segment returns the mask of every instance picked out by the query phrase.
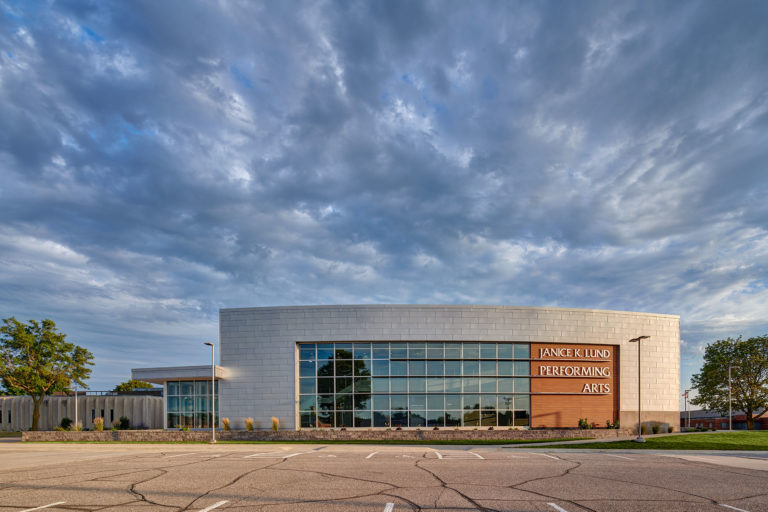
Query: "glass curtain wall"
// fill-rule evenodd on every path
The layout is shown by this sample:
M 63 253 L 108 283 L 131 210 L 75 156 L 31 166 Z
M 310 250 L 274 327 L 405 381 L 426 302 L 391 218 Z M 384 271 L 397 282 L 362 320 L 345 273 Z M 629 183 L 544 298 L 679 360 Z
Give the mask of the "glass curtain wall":
M 299 401 L 300 423 L 302 427 L 435 427 L 529 426 L 530 422 L 530 345 L 518 343 L 416 342 L 367 343 L 299 343 Z
M 211 382 L 207 381 L 166 381 L 167 419 L 167 428 L 211 428 L 210 390 Z M 215 397 L 216 426 L 218 426 L 218 412 L 219 408 L 218 391 L 218 381 L 214 389 Z

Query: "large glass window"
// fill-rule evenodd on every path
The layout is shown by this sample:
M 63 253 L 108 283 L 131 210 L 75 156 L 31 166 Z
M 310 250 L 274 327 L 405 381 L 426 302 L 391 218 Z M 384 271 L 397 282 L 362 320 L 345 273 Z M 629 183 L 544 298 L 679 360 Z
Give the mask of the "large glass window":
M 167 428 L 211 428 L 210 381 L 167 381 L 166 386 Z M 305 379 L 307 383 L 302 382 L 302 393 L 305 389 L 310 390 L 315 384 L 315 378 Z M 218 394 L 218 381 L 214 390 L 216 397 L 215 403 L 216 421 L 217 426 L 219 421 L 218 412 L 219 405 Z M 307 393 L 301 395 L 302 403 L 306 405 L 314 400 L 314 394 Z M 309 346 L 314 350 L 314 345 Z
M 407 342 L 374 342 L 370 343 L 300 343 L 298 347 L 299 359 L 299 416 L 302 427 L 443 427 L 528 426 L 530 421 L 530 345 L 517 343 Z M 169 419 L 173 403 L 173 414 L 179 417 L 186 415 L 187 405 L 179 396 L 169 397 Z M 193 415 L 198 412 L 193 401 Z M 181 383 L 175 384 L 181 390 Z

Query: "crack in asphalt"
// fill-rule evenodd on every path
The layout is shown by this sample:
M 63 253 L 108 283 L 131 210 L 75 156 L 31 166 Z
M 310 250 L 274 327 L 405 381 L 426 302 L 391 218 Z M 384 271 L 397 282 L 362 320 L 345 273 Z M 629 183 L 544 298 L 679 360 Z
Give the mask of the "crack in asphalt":
M 391 498 L 416 511 L 437 509 L 440 502 L 451 490 L 473 507 L 455 505 L 449 508 L 457 510 L 477 510 L 485 512 L 494 512 L 499 509 L 492 508 L 496 503 L 529 502 L 533 500 L 487 499 L 474 499 L 454 487 L 458 483 L 449 483 L 439 476 L 439 468 L 431 469 L 423 466 L 436 460 L 428 457 L 429 452 L 423 452 L 421 457 L 410 461 L 403 460 L 403 469 L 411 467 L 429 474 L 439 485 L 402 486 L 387 481 L 336 474 L 331 471 L 291 468 L 289 463 L 296 462 L 284 458 L 268 465 L 239 472 L 225 483 L 200 493 L 177 493 L 179 497 L 192 498 L 186 506 L 165 505 L 148 498 L 152 491 L 138 489 L 142 485 L 165 476 L 172 476 L 175 468 L 205 464 L 215 460 L 233 460 L 220 455 L 199 457 L 157 467 L 139 467 L 105 476 L 103 470 L 77 474 L 59 474 L 58 470 L 46 478 L 53 480 L 70 476 L 76 480 L 73 484 L 85 482 L 123 482 L 113 479 L 127 476 L 127 489 L 91 489 L 98 492 L 127 492 L 136 499 L 116 504 L 102 505 L 90 505 L 70 503 L 59 507 L 67 510 L 94 511 L 140 504 L 145 504 L 181 512 L 188 511 L 200 500 L 221 492 L 244 479 L 268 470 L 313 474 L 328 480 L 340 479 L 381 485 L 387 488 L 378 491 L 344 497 L 320 499 L 272 498 L 271 502 L 254 503 L 255 500 L 268 499 L 264 496 L 219 494 L 224 498 L 229 497 L 232 502 L 226 508 L 258 510 L 270 507 L 317 503 L 350 502 L 351 507 L 356 505 L 355 500 L 379 496 Z M 579 508 L 596 512 L 586 504 L 638 502 L 638 498 L 567 499 L 524 488 L 530 484 L 547 480 L 557 481 L 571 474 L 587 479 L 620 483 L 681 494 L 680 499 L 642 499 L 650 503 L 687 504 L 706 502 L 715 505 L 720 505 L 719 501 L 702 495 L 670 487 L 632 481 L 632 473 L 623 479 L 588 474 L 595 468 L 585 465 L 589 461 L 581 462 L 557 456 L 558 460 L 571 466 L 556 474 L 528 479 L 513 485 L 467 484 L 483 487 L 512 489 L 551 500 L 567 503 Z M 762 479 L 755 471 L 741 472 L 704 462 L 677 459 L 681 465 L 736 475 Z M 431 505 L 424 506 L 393 492 L 415 489 L 436 489 L 436 495 Z M 34 485 L 19 485 L 5 481 L 0 490 L 33 489 Z M 142 454 L 128 458 L 132 461 L 143 462 L 156 458 L 156 454 L 148 455 Z M 767 492 L 727 500 L 732 502 L 768 496 Z M 131 476 L 148 472 L 153 475 L 129 484 Z M 266 493 L 266 489 L 253 485 L 253 492 L 259 494 Z M 66 488 L 66 484 L 41 487 L 41 489 Z M 28 482 L 34 472 L 25 470 L 30 476 L 25 476 Z M 83 488 L 72 488 L 79 491 L 88 491 Z M 163 491 L 154 491 L 162 495 Z
M 559 474 L 555 475 L 534 478 L 506 487 L 513 489 L 538 495 L 551 500 L 560 501 L 574 505 L 592 512 L 596 512 L 592 508 L 582 505 L 578 502 L 532 490 L 519 488 L 522 486 L 534 482 L 552 479 L 557 479 L 565 477 L 582 466 L 582 463 L 578 461 L 573 461 L 557 456 L 553 456 L 557 459 L 566 463 L 573 464 L 573 466 L 568 468 Z
M 451 486 L 446 482 L 440 478 L 437 474 L 430 470 L 426 468 L 419 465 L 419 462 L 426 461 L 426 453 L 425 456 L 421 461 L 416 461 L 414 465 L 417 468 L 429 474 L 439 482 L 440 482 L 442 488 L 449 489 L 453 491 L 475 507 L 476 510 L 480 510 L 484 512 L 493 510 L 482 506 L 473 499 L 460 491 Z M 435 502 L 435 509 L 436 507 L 437 499 Z

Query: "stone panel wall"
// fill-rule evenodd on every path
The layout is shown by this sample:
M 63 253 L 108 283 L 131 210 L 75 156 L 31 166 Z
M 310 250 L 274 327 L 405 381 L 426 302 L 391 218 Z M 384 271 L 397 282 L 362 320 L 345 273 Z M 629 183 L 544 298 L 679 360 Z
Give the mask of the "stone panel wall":
M 283 428 L 296 429 L 296 341 L 509 341 L 555 343 L 605 344 L 618 346 L 619 368 L 619 409 L 622 422 L 637 412 L 637 344 L 627 340 L 643 335 L 651 336 L 642 342 L 642 410 L 660 413 L 657 417 L 643 413 L 643 420 L 666 422 L 679 412 L 679 317 L 672 315 L 598 310 L 492 306 L 365 305 L 349 306 L 309 306 L 223 309 L 220 313 L 221 365 L 229 370 L 228 378 L 221 382 L 220 417 L 229 417 L 234 428 L 243 428 L 243 418 L 254 417 L 257 426 L 268 427 L 272 416 L 278 417 Z

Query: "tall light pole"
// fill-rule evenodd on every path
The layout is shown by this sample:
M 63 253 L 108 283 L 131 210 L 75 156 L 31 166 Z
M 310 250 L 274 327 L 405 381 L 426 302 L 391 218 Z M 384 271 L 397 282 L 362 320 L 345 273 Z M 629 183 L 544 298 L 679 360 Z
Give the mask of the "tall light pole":
M 689 398 L 689 394 L 691 390 L 686 388 L 685 393 L 685 397 L 687 417 L 687 427 L 690 428 L 690 419 Z
M 739 368 L 739 366 L 729 365 L 728 370 L 728 377 L 729 399 L 729 431 L 732 431 L 732 394 L 731 373 L 732 368 Z
M 215 362 L 214 343 L 210 342 L 204 342 L 204 345 L 207 345 L 211 347 L 211 368 L 212 370 L 210 396 L 211 394 L 211 435 L 212 435 L 210 443 L 216 443 L 215 434 L 215 392 L 214 394 L 215 386 Z
M 78 412 L 78 392 L 77 383 L 75 380 L 75 413 L 74 430 L 78 431 L 77 430 Z
M 648 339 L 649 336 L 644 335 L 629 340 L 629 343 L 637 342 L 638 346 L 638 428 L 638 437 L 633 441 L 638 442 L 645 442 L 645 440 L 642 436 L 641 425 L 641 401 L 640 358 L 641 353 L 640 346 L 640 341 L 644 339 Z

